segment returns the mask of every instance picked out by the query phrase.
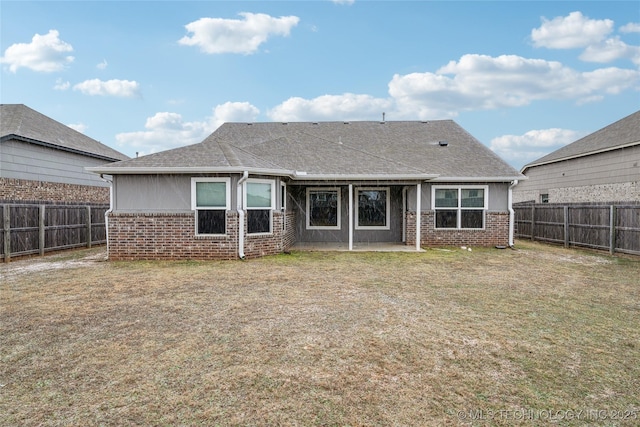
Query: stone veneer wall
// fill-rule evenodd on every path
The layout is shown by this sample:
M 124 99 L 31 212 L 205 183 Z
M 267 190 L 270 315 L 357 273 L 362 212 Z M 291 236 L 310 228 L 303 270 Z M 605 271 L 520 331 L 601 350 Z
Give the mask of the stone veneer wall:
M 102 204 L 110 204 L 110 193 L 108 187 L 87 186 L 81 185 L 17 179 L 4 178 L 0 178 L 0 201 L 5 201 L 31 203 L 61 203 Z
M 550 188 L 544 191 L 536 190 L 530 190 L 520 191 L 514 190 L 513 195 L 513 203 L 533 201 L 540 204 L 540 193 L 547 193 L 549 198 L 549 203 L 580 203 L 603 202 L 629 202 L 640 201 L 640 181 L 634 182 L 616 183 L 574 187 Z
M 167 260 L 195 259 L 200 260 L 221 260 L 238 259 L 238 213 L 234 211 L 227 211 L 227 233 L 223 236 L 195 236 L 195 212 L 169 214 L 111 213 L 108 218 L 109 260 L 140 260 L 144 259 Z M 283 221 L 292 217 L 281 212 L 273 211 L 273 232 L 268 234 L 246 235 L 244 243 L 245 258 L 252 258 L 280 253 L 288 249 L 293 243 L 293 225 L 283 228 Z
M 509 212 L 486 212 L 485 221 L 485 228 L 481 230 L 463 229 L 435 229 L 435 211 L 427 211 L 421 213 L 421 228 L 420 232 L 421 240 L 421 246 L 483 246 L 508 245 L 509 229 Z M 416 216 L 416 212 L 408 212 L 406 220 L 407 227 L 406 240 L 406 245 L 415 245 Z

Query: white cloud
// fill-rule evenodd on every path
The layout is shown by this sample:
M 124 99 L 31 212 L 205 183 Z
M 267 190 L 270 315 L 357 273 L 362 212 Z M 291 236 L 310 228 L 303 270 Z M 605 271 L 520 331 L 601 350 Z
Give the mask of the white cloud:
M 395 75 L 389 84 L 389 93 L 395 100 L 399 111 L 404 115 L 412 113 L 423 119 L 463 110 L 484 110 L 528 105 L 535 100 L 558 99 L 574 99 L 578 101 L 607 93 L 613 94 L 629 88 L 637 87 L 640 80 L 640 71 L 615 68 L 600 69 L 590 72 L 580 72 L 564 66 L 560 63 L 538 59 L 529 59 L 513 55 L 494 57 L 472 54 L 461 57 L 459 61 L 452 61 L 434 73 L 414 73 L 406 75 Z
M 56 90 L 64 91 L 69 89 L 71 85 L 69 84 L 71 83 L 60 78 L 58 78 L 53 88 Z
M 614 24 L 611 19 L 599 20 L 590 19 L 579 12 L 571 12 L 567 17 L 557 17 L 551 20 L 542 17 L 542 25 L 538 28 L 532 30 L 531 37 L 536 47 L 543 47 L 555 49 L 583 48 L 602 41 L 612 32 Z
M 585 48 L 579 58 L 584 61 L 602 63 L 606 63 L 621 59 L 630 59 L 635 65 L 640 65 L 640 47 L 628 45 L 617 36 L 609 37 L 614 28 L 614 22 L 608 19 L 602 20 L 595 20 L 587 18 L 579 12 L 573 12 L 565 17 L 557 17 L 552 20 L 543 19 L 541 27 L 532 30 L 531 37 L 536 47 L 544 47 L 554 49 Z M 640 32 L 640 24 L 630 23 L 620 28 L 620 32 L 625 33 Z
M 97 64 L 96 67 L 97 68 L 101 70 L 103 70 L 107 68 L 108 64 L 105 58 L 102 62 Z
M 67 126 L 79 132 L 84 134 L 88 127 L 87 125 L 80 123 L 76 124 L 68 124 Z
M 92 79 L 77 84 L 73 86 L 73 90 L 77 90 L 87 95 L 112 96 L 119 97 L 136 97 L 140 96 L 140 88 L 139 83 L 135 81 L 121 80 L 114 79 L 106 81 L 102 81 L 98 79 Z
M 0 58 L 1 63 L 9 64 L 9 70 L 14 73 L 21 67 L 27 68 L 39 72 L 54 72 L 63 70 L 67 64 L 73 62 L 74 57 L 66 54 L 73 51 L 73 46 L 59 39 L 59 32 L 56 30 L 50 30 L 47 34 L 43 35 L 37 34 L 33 36 L 31 43 L 17 43 L 10 46 L 5 50 L 4 56 Z
M 537 130 L 529 131 L 522 135 L 505 135 L 492 139 L 489 145 L 492 151 L 511 164 L 523 165 L 537 159 L 581 138 L 586 134 L 577 131 L 557 128 Z
M 193 35 L 184 37 L 177 42 L 183 45 L 198 46 L 203 52 L 211 54 L 231 53 L 252 54 L 272 35 L 288 36 L 291 29 L 298 24 L 299 18 L 295 16 L 286 16 L 275 18 L 265 14 L 257 14 L 245 12 L 238 14 L 245 19 L 240 20 L 217 18 L 202 18 L 188 24 L 184 27 Z
M 640 33 L 640 23 L 628 23 L 620 28 L 620 32 L 625 33 Z
M 258 108 L 247 102 L 226 102 L 226 103 L 219 105 L 214 108 L 214 113 L 210 121 L 213 125 L 215 129 L 225 122 L 252 122 L 256 120 L 260 112 Z
M 494 57 L 483 55 L 465 55 L 457 61 L 452 61 L 435 72 L 413 73 L 404 75 L 396 74 L 388 84 L 389 98 L 378 98 L 364 94 L 323 95 L 312 99 L 297 97 L 290 98 L 268 111 L 267 116 L 276 121 L 351 120 L 378 120 L 385 111 L 387 120 L 424 120 L 452 118 L 462 111 L 473 111 L 526 106 L 536 101 L 557 99 L 574 101 L 578 104 L 597 101 L 609 94 L 617 94 L 625 90 L 636 89 L 640 86 L 640 71 L 610 67 L 587 72 L 577 71 L 558 62 L 525 58 L 513 55 Z
M 273 120 L 278 121 L 344 120 L 374 120 L 382 118 L 382 112 L 389 111 L 393 106 L 393 100 L 376 98 L 368 95 L 346 93 L 341 95 L 325 95 L 309 100 L 298 97 L 292 97 L 268 112 L 268 116 Z
M 580 56 L 580 60 L 591 62 L 606 63 L 623 58 L 630 58 L 635 64 L 640 65 L 640 47 L 627 45 L 617 37 L 608 39 L 603 42 L 596 44 L 587 47 Z
M 121 133 L 116 135 L 117 144 L 121 147 L 133 149 L 141 155 L 153 153 L 200 142 L 226 121 L 254 121 L 260 112 L 256 107 L 247 102 L 228 102 L 217 106 L 213 110 L 212 115 L 201 121 L 185 122 L 181 114 L 169 112 L 159 112 L 146 120 L 144 131 Z
M 355 0 L 331 0 L 332 2 L 336 4 L 340 4 L 351 5 L 355 3 Z

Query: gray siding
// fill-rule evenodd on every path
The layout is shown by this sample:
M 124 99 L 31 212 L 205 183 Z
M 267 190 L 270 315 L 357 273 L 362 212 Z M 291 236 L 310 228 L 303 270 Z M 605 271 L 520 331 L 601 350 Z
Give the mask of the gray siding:
M 295 211 L 297 220 L 296 229 L 297 240 L 303 242 L 344 242 L 348 241 L 349 232 L 348 199 L 349 194 L 347 186 L 342 185 L 338 186 L 341 190 L 341 209 L 340 218 L 341 222 L 339 230 L 333 229 L 324 230 L 318 229 L 306 229 L 306 186 L 288 185 L 289 194 L 288 209 Z M 389 230 L 375 230 L 357 229 L 354 224 L 353 237 L 354 242 L 400 242 L 402 238 L 402 186 L 379 185 L 382 187 L 390 187 Z M 356 188 L 361 187 L 373 188 L 377 185 L 365 184 L 361 185 L 354 185 L 353 189 L 355 198 Z M 320 183 L 316 185 L 309 185 L 310 188 L 327 187 L 336 187 L 329 184 Z M 354 201 L 354 216 L 356 210 Z
M 611 184 L 611 188 L 622 188 L 622 184 L 637 184 L 640 180 L 640 145 L 544 165 L 530 167 L 524 172 L 528 179 L 520 182 L 514 189 L 514 201 L 539 200 L 539 194 L 553 194 L 555 189 L 582 189 L 591 187 L 595 190 L 590 197 L 591 201 L 606 201 L 619 200 L 615 195 L 603 193 L 599 195 L 600 190 Z M 561 202 L 569 200 L 553 200 L 553 202 Z
M 509 184 L 505 183 L 449 183 L 439 182 L 437 183 L 422 183 L 421 202 L 422 210 L 432 210 L 432 205 L 431 194 L 432 186 L 448 185 L 455 186 L 463 186 L 474 185 L 483 186 L 488 185 L 488 191 L 489 203 L 488 211 L 508 211 L 508 192 Z M 408 186 L 407 197 L 407 205 L 409 210 L 416 211 L 416 186 Z
M 113 206 L 114 211 L 132 213 L 140 212 L 151 213 L 175 213 L 191 211 L 191 177 L 203 177 L 200 175 L 114 175 Z M 237 184 L 242 175 L 232 175 L 230 188 L 231 196 L 231 210 L 235 210 L 237 205 Z M 276 207 L 280 206 L 280 186 L 279 179 L 275 179 L 276 183 Z M 251 176 L 250 178 L 269 178 L 265 177 Z
M 104 165 L 108 162 L 79 154 L 72 153 L 15 140 L 8 140 L 0 143 L 0 177 L 6 178 L 93 186 L 108 187 L 108 183 L 104 181 L 96 174 L 86 171 L 85 167 Z

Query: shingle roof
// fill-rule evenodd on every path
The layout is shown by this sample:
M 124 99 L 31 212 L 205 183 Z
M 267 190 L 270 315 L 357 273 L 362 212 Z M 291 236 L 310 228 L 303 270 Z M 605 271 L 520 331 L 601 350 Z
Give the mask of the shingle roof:
M 523 171 L 530 167 L 583 156 L 625 147 L 631 145 L 640 144 L 640 111 L 636 112 L 601 129 L 561 148 L 534 161 L 524 166 Z
M 201 143 L 90 169 L 95 172 L 112 173 L 140 173 L 192 171 L 212 172 L 216 170 L 247 169 L 286 173 L 303 172 L 312 177 L 331 177 L 425 175 L 454 178 L 520 178 L 520 174 L 480 142 L 451 120 L 425 122 L 409 121 L 387 122 L 349 122 L 225 123 Z M 447 145 L 441 145 L 439 141 L 446 141 Z
M 0 137 L 3 141 L 7 139 L 20 139 L 28 142 L 45 145 L 94 157 L 102 158 L 108 161 L 128 160 L 129 157 L 77 131 L 42 114 L 22 104 L 0 104 Z

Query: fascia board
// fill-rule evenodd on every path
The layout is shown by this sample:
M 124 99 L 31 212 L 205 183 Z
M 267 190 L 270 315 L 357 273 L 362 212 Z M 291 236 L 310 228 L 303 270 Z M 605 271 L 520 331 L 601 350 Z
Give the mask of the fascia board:
M 620 146 L 610 147 L 570 156 L 567 156 L 542 162 L 533 162 L 524 166 L 520 172 L 523 173 L 528 169 L 539 166 L 570 160 L 588 156 L 617 150 L 620 149 L 628 148 L 633 146 L 640 145 L 640 141 L 636 141 L 630 143 L 619 145 Z
M 485 182 L 510 182 L 516 180 L 524 180 L 529 178 L 523 175 L 519 175 L 517 176 L 502 176 L 480 177 L 439 177 L 432 180 L 432 182 L 476 182 L 480 183 Z
M 217 173 L 240 173 L 247 171 L 252 174 L 257 174 L 289 177 L 293 180 L 326 180 L 330 181 L 343 180 L 356 180 L 365 181 L 388 180 L 430 180 L 439 176 L 436 174 L 308 174 L 302 171 L 297 171 L 266 169 L 256 168 L 220 167 L 205 168 L 201 167 L 119 167 L 115 166 L 109 167 L 87 167 L 86 170 L 97 174 L 108 174 L 112 175 L 125 174 L 129 175 L 142 174 L 184 174 Z
M 311 180 L 332 181 L 381 181 L 422 180 L 431 180 L 439 176 L 436 174 L 306 174 L 297 172 L 295 176 L 291 179 L 296 180 L 307 181 Z
M 190 174 L 213 173 L 230 173 L 237 174 L 246 171 L 252 174 L 259 174 L 279 176 L 291 176 L 296 175 L 294 171 L 253 168 L 225 167 L 147 167 L 102 167 L 99 166 L 95 167 L 86 167 L 85 170 L 98 174 L 123 175 L 138 175 L 161 174 Z
M 121 160 L 103 155 L 68 147 L 44 141 L 42 141 L 14 134 L 10 134 L 1 137 L 0 140 L 2 142 L 13 140 L 49 148 L 55 149 L 55 150 L 77 154 L 98 159 L 112 162 Z

